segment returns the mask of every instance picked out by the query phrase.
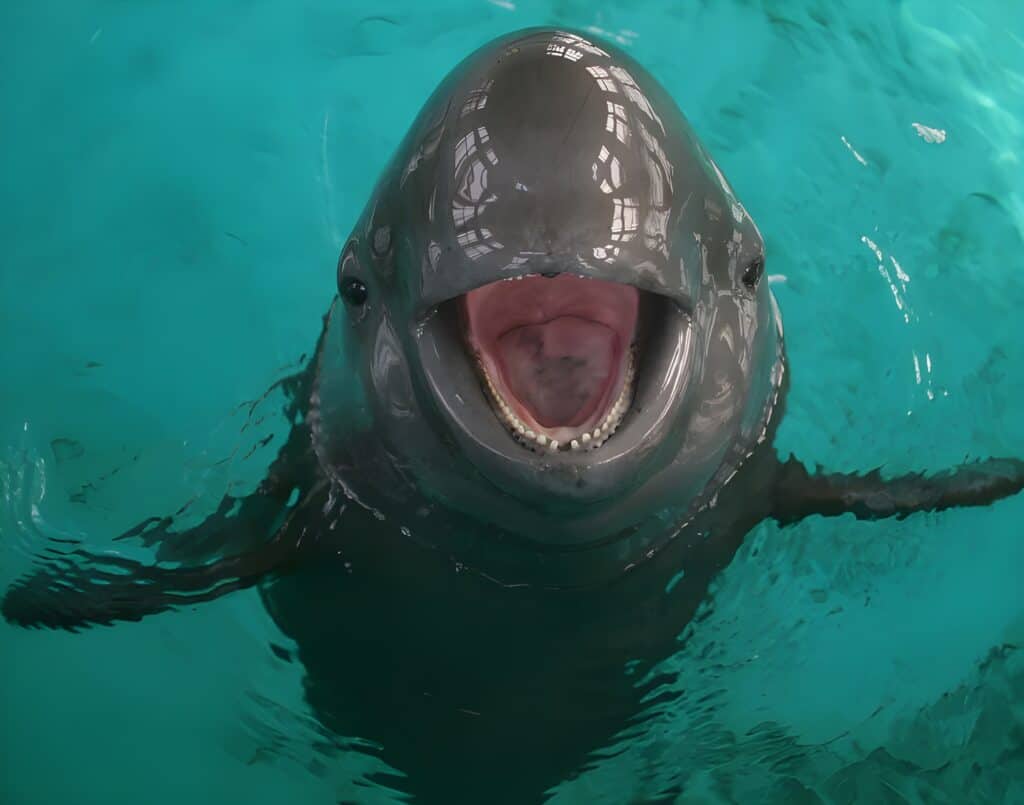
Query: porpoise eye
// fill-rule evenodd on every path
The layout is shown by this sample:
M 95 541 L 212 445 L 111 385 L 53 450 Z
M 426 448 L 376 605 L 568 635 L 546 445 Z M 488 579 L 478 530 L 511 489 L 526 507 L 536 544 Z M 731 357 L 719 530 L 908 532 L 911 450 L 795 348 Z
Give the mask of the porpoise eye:
M 340 287 L 340 292 L 347 303 L 353 306 L 361 306 L 367 301 L 368 293 L 366 285 L 360 280 L 354 277 L 350 277 L 342 280 Z
M 742 276 L 742 282 L 750 289 L 755 289 L 763 273 L 765 263 L 763 256 L 758 256 L 745 269 Z
M 368 290 L 364 282 L 353 275 L 359 268 L 359 262 L 355 253 L 355 243 L 349 243 L 338 262 L 338 291 L 348 304 L 354 307 L 362 306 L 368 300 Z

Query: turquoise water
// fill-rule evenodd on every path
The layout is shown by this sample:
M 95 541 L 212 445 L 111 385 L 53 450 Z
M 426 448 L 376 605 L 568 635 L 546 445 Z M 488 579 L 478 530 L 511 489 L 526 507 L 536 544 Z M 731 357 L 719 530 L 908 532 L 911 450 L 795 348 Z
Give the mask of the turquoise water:
M 0 344 L 0 585 L 21 574 L 48 538 L 78 537 L 97 550 L 137 520 L 197 497 L 213 506 L 229 483 L 254 484 L 271 458 L 272 446 L 249 451 L 280 424 L 269 400 L 265 419 L 245 431 L 240 403 L 256 397 L 311 347 L 333 290 L 336 255 L 379 170 L 434 84 L 470 49 L 505 31 L 536 24 L 569 25 L 602 34 L 626 48 L 670 89 L 760 226 L 785 323 L 793 383 L 778 448 L 833 469 L 935 470 L 970 457 L 1024 454 L 1024 341 L 1019 332 L 1024 256 L 1024 17 L 1013 3 L 557 2 L 482 1 L 423 4 L 90 2 L 7 4 L 0 11 L 3 125 L 0 129 Z M 993 506 L 873 524 L 843 518 L 757 528 L 709 594 L 707 610 L 665 664 L 682 694 L 644 730 L 555 793 L 558 802 L 645 802 L 668 790 L 681 802 L 1024 802 L 1024 586 L 1023 496 Z M 397 793 L 360 782 L 383 765 L 360 751 L 326 755 L 301 693 L 302 668 L 280 660 L 267 645 L 283 642 L 252 590 L 195 609 L 77 635 L 0 629 L 0 802 L 167 803 L 391 801 Z

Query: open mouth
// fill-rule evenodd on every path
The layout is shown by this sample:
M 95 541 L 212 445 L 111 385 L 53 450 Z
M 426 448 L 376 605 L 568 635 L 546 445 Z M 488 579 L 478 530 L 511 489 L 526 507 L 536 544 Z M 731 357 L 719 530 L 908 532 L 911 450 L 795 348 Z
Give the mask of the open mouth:
M 552 277 L 528 276 L 494 282 L 467 293 L 461 299 L 464 335 L 496 414 L 517 441 L 530 449 L 565 450 L 588 450 L 601 446 L 616 430 L 629 409 L 633 397 L 639 293 L 633 286 L 563 274 Z

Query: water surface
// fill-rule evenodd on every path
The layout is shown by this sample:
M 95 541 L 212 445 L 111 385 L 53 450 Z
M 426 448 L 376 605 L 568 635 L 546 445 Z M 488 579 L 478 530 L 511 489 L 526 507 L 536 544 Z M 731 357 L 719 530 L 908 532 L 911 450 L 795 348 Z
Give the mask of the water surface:
M 669 87 L 766 236 L 772 282 L 784 315 L 793 382 L 778 449 L 836 470 L 935 470 L 970 457 L 1024 454 L 1024 341 L 1020 334 L 1024 208 L 1024 20 L 1011 3 L 853 2 L 383 2 L 41 2 L 0 9 L 0 100 L 5 113 L 0 139 L 0 344 L 0 584 L 19 576 L 49 538 L 75 537 L 101 550 L 124 528 L 195 498 L 209 509 L 230 484 L 254 485 L 277 444 L 251 449 L 282 426 L 269 402 L 262 422 L 244 432 L 240 403 L 257 397 L 312 345 L 333 291 L 336 254 L 385 161 L 437 80 L 470 50 L 502 32 L 537 24 L 573 26 L 613 39 Z M 706 611 L 665 664 L 680 695 L 644 729 L 555 793 L 556 802 L 807 802 L 1024 802 L 1023 497 L 988 507 L 873 524 L 843 518 L 757 528 L 710 593 Z M 16 803 L 391 802 L 399 794 L 365 782 L 382 764 L 361 751 L 329 752 L 301 694 L 302 670 L 270 649 L 282 639 L 250 590 L 200 608 L 77 635 L 0 628 L 0 801 Z

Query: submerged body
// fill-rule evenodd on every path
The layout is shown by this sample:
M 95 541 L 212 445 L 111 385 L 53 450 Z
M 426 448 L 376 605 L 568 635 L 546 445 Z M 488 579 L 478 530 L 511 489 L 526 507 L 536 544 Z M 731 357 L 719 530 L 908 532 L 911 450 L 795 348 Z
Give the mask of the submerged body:
M 158 546 L 156 565 L 74 551 L 11 587 L 2 610 L 13 623 L 70 628 L 139 617 L 255 584 L 279 627 L 295 641 L 311 707 L 332 732 L 373 740 L 385 760 L 409 778 L 391 782 L 432 802 L 534 801 L 642 715 L 642 698 L 660 682 L 646 672 L 674 649 L 715 574 L 729 562 L 748 530 L 768 516 L 786 523 L 814 513 L 879 517 L 989 502 L 1022 488 L 1024 468 L 1018 460 L 988 461 L 931 478 L 810 475 L 797 461 L 779 462 L 772 445 L 787 381 L 779 312 L 762 277 L 766 260 L 757 228 L 670 98 L 642 68 L 613 48 L 564 31 L 530 30 L 491 42 L 456 68 L 429 100 L 385 171 L 338 263 L 338 291 L 310 366 L 286 383 L 293 430 L 258 491 L 243 499 L 226 498 L 217 512 L 193 530 L 175 532 L 172 517 L 144 523 L 124 536 Z

